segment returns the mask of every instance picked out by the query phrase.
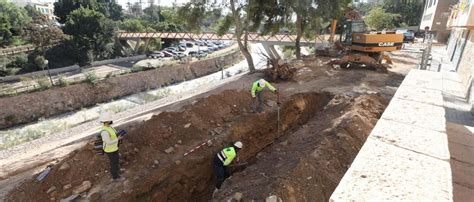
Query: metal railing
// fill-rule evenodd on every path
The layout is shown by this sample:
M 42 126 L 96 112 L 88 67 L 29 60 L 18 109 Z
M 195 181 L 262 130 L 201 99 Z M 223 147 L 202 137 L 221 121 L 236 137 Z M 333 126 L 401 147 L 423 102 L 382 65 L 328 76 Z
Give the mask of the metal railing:
M 420 70 L 427 70 L 430 66 L 431 68 L 431 61 L 432 57 L 431 52 L 432 47 L 433 37 L 432 35 L 428 35 L 426 36 L 428 40 L 427 43 L 426 48 L 423 50 L 422 55 L 421 61 L 419 67 Z

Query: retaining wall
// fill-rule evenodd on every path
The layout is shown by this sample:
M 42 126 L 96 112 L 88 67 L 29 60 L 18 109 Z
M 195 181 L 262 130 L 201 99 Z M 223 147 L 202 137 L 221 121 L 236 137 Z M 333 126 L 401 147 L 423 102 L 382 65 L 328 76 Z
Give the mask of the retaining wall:
M 147 90 L 161 87 L 175 83 L 207 75 L 218 71 L 222 68 L 237 63 L 242 59 L 240 51 L 236 51 L 220 57 L 197 61 L 192 63 L 161 67 L 162 68 L 133 73 L 116 77 L 109 78 L 101 81 L 95 85 L 84 83 L 77 84 L 65 87 L 49 89 L 44 91 L 31 93 L 10 97 L 0 98 L 0 104 L 1 108 L 0 115 L 0 129 L 7 128 L 19 124 L 31 122 L 37 120 L 42 117 L 48 117 L 79 109 L 85 107 L 92 106 L 98 103 L 110 101 L 110 100 Z
M 446 122 L 444 104 L 442 92 L 442 73 L 417 70 L 411 70 L 406 77 L 355 159 L 332 195 L 329 201 L 453 201 L 453 193 L 452 174 L 450 164 L 450 154 L 446 129 Z

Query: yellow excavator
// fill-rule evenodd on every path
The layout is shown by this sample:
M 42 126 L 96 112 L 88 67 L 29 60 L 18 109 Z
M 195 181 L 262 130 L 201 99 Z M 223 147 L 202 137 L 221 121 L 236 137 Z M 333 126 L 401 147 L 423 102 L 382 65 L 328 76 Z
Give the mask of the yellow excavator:
M 347 68 L 354 64 L 355 65 L 359 65 L 386 70 L 386 66 L 382 63 L 385 62 L 391 64 L 391 60 L 384 52 L 396 51 L 401 49 L 403 44 L 403 34 L 398 34 L 393 31 L 368 31 L 367 27 L 360 14 L 356 10 L 350 9 L 345 12 L 345 18 L 347 19 L 342 26 L 342 31 L 339 42 L 335 42 L 335 46 L 338 50 L 342 50 L 342 56 L 340 59 L 330 62 L 333 64 L 338 64 L 342 67 Z M 333 20 L 331 27 L 331 31 L 330 42 L 333 42 L 338 20 Z

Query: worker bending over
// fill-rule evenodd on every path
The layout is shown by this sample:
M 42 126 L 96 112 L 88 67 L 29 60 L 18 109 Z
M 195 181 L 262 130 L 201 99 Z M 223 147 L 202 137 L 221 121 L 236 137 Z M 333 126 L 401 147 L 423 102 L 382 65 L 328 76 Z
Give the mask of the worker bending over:
M 123 137 L 117 135 L 117 131 L 110 125 L 113 123 L 111 116 L 108 112 L 105 112 L 100 115 L 99 120 L 103 125 L 102 130 L 100 134 L 103 142 L 103 150 L 107 155 L 109 159 L 110 163 L 110 172 L 112 176 L 113 181 L 122 181 L 125 179 L 119 175 L 119 169 L 120 171 L 119 164 L 119 141 Z
M 227 178 L 230 176 L 228 172 L 227 166 L 230 164 L 237 155 L 238 152 L 243 146 L 242 142 L 238 141 L 231 146 L 225 148 L 216 154 L 213 161 L 213 167 L 216 178 L 215 185 L 216 189 L 220 189 L 220 188 L 222 184 L 225 180 Z
M 272 92 L 277 93 L 279 91 L 268 82 L 263 79 L 258 79 L 260 80 L 255 81 L 252 86 L 251 93 L 253 100 L 252 108 L 253 112 L 257 112 L 259 113 L 263 111 L 264 103 L 264 98 L 263 91 L 265 87 L 268 87 Z M 257 102 L 258 100 L 258 104 Z

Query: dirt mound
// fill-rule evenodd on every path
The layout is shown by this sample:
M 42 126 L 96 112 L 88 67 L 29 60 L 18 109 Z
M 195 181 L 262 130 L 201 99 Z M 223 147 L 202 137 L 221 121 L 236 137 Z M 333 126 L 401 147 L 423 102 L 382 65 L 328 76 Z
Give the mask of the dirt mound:
M 337 96 L 326 106 L 322 116 L 316 116 L 294 134 L 280 138 L 279 142 L 261 152 L 257 157 L 256 163 L 250 166 L 243 171 L 235 174 L 223 184 L 222 188 L 215 196 L 215 201 L 226 201 L 233 198 L 236 193 L 242 194 L 244 201 L 256 200 L 261 201 L 271 195 L 276 195 L 285 201 L 327 201 L 360 149 L 387 105 L 387 101 L 383 97 L 372 95 L 364 95 L 356 98 L 349 96 Z
M 219 94 L 204 98 L 190 105 L 184 107 L 178 112 L 164 112 L 130 130 L 121 148 L 121 165 L 125 170 L 123 175 L 128 179 L 121 183 L 110 183 L 110 176 L 106 173 L 108 161 L 105 156 L 95 155 L 90 146 L 85 147 L 72 153 L 59 163 L 53 166 L 51 172 L 42 183 L 37 183 L 32 179 L 25 182 L 11 192 L 6 200 L 19 201 L 28 201 L 35 200 L 42 201 L 63 199 L 69 196 L 85 181 L 89 181 L 92 185 L 89 191 L 83 193 L 80 197 L 95 201 L 114 200 L 123 201 L 144 200 L 148 201 L 157 200 L 170 200 L 177 201 L 194 200 L 198 201 L 209 199 L 213 188 L 211 162 L 213 155 L 227 143 L 237 140 L 243 141 L 245 148 L 240 155 L 240 159 L 245 161 L 250 159 L 267 146 L 277 137 L 277 115 L 276 106 L 268 107 L 266 113 L 258 114 L 248 113 L 251 100 L 249 93 L 245 91 L 225 91 Z M 314 114 L 325 106 L 330 99 L 330 94 L 306 93 L 292 96 L 285 99 L 281 111 L 281 134 L 288 132 L 309 120 Z M 212 139 L 212 143 L 185 157 L 182 155 L 208 139 Z

